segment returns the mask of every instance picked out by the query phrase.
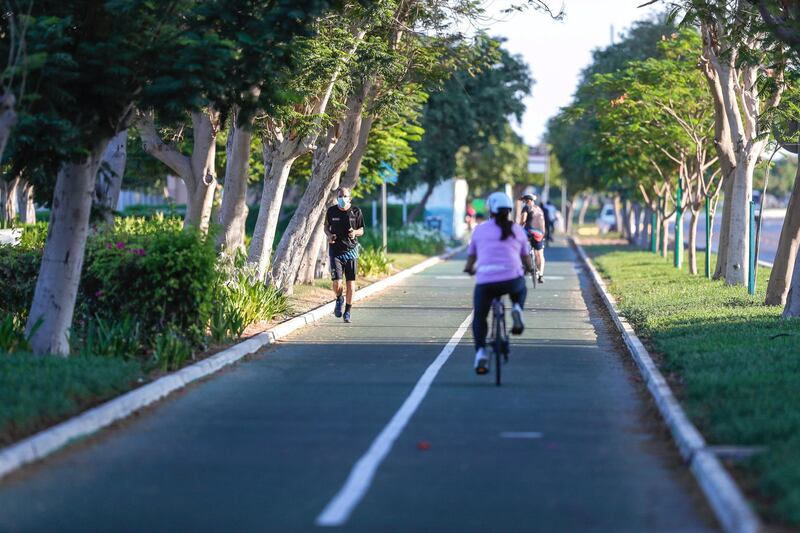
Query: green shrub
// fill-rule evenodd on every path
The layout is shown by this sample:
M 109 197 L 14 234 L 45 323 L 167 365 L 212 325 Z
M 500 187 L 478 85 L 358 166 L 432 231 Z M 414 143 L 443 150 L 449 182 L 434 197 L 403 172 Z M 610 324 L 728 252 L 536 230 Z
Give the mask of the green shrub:
M 358 264 L 359 275 L 365 277 L 377 276 L 389 273 L 391 261 L 386 252 L 381 248 L 366 248 L 362 247 L 359 253 Z
M 210 320 L 209 328 L 211 339 L 215 342 L 222 342 L 231 338 L 240 336 L 247 326 L 242 312 L 231 305 L 225 299 L 213 307 Z
M 178 217 L 181 219 L 185 216 L 186 208 L 186 204 L 165 203 L 167 204 L 145 205 L 132 205 L 127 207 L 120 212 L 121 217 L 138 217 L 151 218 L 157 215 L 172 217 Z
M 88 355 L 114 357 L 129 359 L 141 355 L 144 351 L 141 341 L 141 333 L 139 324 L 129 315 L 125 315 L 121 320 L 115 321 L 110 319 L 106 320 L 96 317 L 86 322 L 84 328 L 74 330 L 70 340 L 73 345 L 73 352 Z
M 41 325 L 41 321 L 37 321 L 30 334 L 25 335 L 25 321 L 18 315 L 7 314 L 0 319 L 0 354 L 5 354 L 30 351 L 30 340 L 35 332 Z
M 155 218 L 149 221 L 141 219 L 124 219 L 112 230 L 96 234 L 89 244 L 81 286 L 81 310 L 85 319 L 96 316 L 103 320 L 128 317 L 141 325 L 143 336 L 148 337 L 171 326 L 183 332 L 187 340 L 196 345 L 203 343 L 212 303 L 216 256 L 211 240 L 198 232 L 179 229 L 173 219 Z
M 192 347 L 185 337 L 177 330 L 173 327 L 169 327 L 155 337 L 153 356 L 153 362 L 160 370 L 165 371 L 175 370 L 183 366 L 184 363 L 192 357 Z
M 112 227 L 98 228 L 101 234 L 103 229 L 111 231 L 116 237 L 131 240 L 141 239 L 142 237 L 155 235 L 160 233 L 169 232 L 177 232 L 183 230 L 183 219 L 176 216 L 167 216 L 162 213 L 158 212 L 149 217 L 115 217 Z
M 381 222 L 381 202 L 378 197 L 377 204 L 377 221 L 377 228 L 372 227 L 372 208 L 371 206 L 372 200 L 368 199 L 365 200 L 357 199 L 353 202 L 360 207 L 364 216 L 365 225 L 373 229 L 379 229 Z M 387 226 L 391 229 L 400 228 L 404 227 L 402 214 L 403 208 L 402 204 L 395 204 L 391 203 L 387 205 Z M 417 205 L 416 203 L 407 205 L 407 214 L 410 214 Z
M 47 221 L 39 221 L 34 224 L 26 224 L 21 227 L 22 231 L 18 245 L 18 248 L 26 250 L 43 250 L 47 236 L 49 225 Z
M 247 263 L 243 255 L 233 259 L 222 256 L 218 265 L 218 274 L 215 305 L 212 315 L 210 328 L 214 339 L 218 341 L 229 336 L 239 337 L 247 326 L 258 321 L 268 321 L 280 314 L 286 314 L 289 310 L 288 298 L 278 290 L 263 283 L 258 278 L 256 269 Z
M 27 317 L 32 300 L 37 280 L 42 255 L 41 250 L 2 245 L 0 249 L 0 313 L 17 316 L 24 321 Z
M 398 229 L 390 228 L 387 235 L 387 243 L 388 251 L 394 253 L 414 253 L 432 256 L 442 253 L 447 248 L 447 240 L 439 231 L 425 229 L 421 224 L 411 224 Z M 367 230 L 359 240 L 365 248 L 378 248 L 382 246 L 382 236 L 380 231 L 372 230 Z

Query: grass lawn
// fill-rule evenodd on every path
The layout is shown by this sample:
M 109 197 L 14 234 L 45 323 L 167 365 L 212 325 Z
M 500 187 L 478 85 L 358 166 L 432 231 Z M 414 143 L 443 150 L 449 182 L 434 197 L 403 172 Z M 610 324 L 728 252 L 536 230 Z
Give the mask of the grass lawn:
M 37 429 L 129 390 L 143 374 L 141 366 L 135 362 L 129 362 L 118 358 L 74 356 L 69 358 L 51 357 L 35 357 L 25 354 L 4 355 L 0 356 L 0 444 L 7 445 Z
M 429 258 L 427 256 L 422 254 L 404 253 L 387 253 L 392 262 L 392 266 L 394 267 L 394 271 L 400 271 L 411 267 Z
M 770 269 L 759 268 L 757 294 L 751 297 L 743 287 L 728 287 L 722 282 L 690 276 L 686 264 L 681 272 L 672 267 L 672 262 L 630 247 L 595 245 L 585 247 L 617 299 L 621 313 L 629 320 L 640 336 L 662 360 L 662 369 L 671 379 L 689 415 L 698 426 L 710 444 L 766 447 L 766 452 L 735 464 L 734 471 L 747 492 L 755 498 L 758 511 L 769 520 L 800 526 L 800 320 L 782 320 L 781 309 L 762 305 Z M 704 254 L 698 253 L 698 267 L 702 273 Z

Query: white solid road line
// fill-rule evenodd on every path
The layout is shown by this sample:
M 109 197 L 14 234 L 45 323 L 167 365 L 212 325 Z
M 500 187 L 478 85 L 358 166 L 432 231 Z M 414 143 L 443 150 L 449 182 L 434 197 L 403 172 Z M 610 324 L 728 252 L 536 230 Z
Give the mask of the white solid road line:
M 411 393 L 387 425 L 372 443 L 367 452 L 354 465 L 344 485 L 316 519 L 316 524 L 320 526 L 341 526 L 346 522 L 352 512 L 366 494 L 378 468 L 391 450 L 394 443 L 424 398 L 441 368 L 446 362 L 471 324 L 472 314 L 471 312 L 458 328 L 447 344 L 419 379 Z

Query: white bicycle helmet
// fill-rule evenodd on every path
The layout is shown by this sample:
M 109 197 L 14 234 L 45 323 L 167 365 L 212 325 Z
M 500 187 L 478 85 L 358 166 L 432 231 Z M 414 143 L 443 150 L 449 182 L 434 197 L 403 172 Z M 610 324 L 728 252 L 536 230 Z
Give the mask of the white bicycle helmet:
M 511 199 L 508 195 L 503 192 L 494 192 L 488 196 L 487 201 L 487 205 L 489 210 L 491 214 L 497 214 L 500 209 L 505 208 L 509 209 L 513 209 L 513 203 Z

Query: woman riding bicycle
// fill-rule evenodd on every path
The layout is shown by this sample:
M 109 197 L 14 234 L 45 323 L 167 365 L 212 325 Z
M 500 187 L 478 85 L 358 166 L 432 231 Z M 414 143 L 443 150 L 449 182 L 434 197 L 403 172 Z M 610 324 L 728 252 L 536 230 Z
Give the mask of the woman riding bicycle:
M 468 251 L 468 258 L 464 271 L 477 276 L 474 294 L 474 311 L 472 327 L 476 351 L 474 367 L 477 374 L 487 374 L 489 369 L 485 346 L 488 329 L 487 318 L 493 299 L 509 294 L 513 304 L 512 313 L 513 326 L 511 332 L 518 335 L 524 331 L 522 312 L 527 291 L 524 274 L 531 270 L 530 248 L 527 237 L 522 227 L 514 223 L 511 215 L 513 204 L 509 196 L 501 192 L 494 192 L 487 198 L 487 205 L 491 219 L 477 226 L 474 230 Z

